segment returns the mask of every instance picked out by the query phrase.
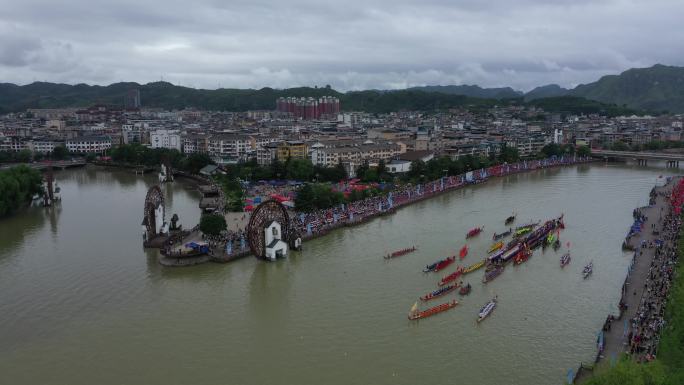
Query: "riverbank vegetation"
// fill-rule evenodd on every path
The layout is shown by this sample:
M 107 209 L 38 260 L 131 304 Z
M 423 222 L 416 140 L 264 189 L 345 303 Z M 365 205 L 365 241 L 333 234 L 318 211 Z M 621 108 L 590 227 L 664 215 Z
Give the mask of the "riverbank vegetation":
M 633 144 L 631 145 L 621 141 L 617 141 L 611 144 L 606 143 L 602 146 L 605 148 L 616 151 L 653 151 L 657 152 L 669 149 L 680 149 L 684 148 L 684 141 L 652 141 L 647 143 L 639 144 Z
M 6 170 L 0 171 L 0 217 L 8 215 L 31 202 L 33 195 L 42 193 L 42 174 L 38 171 L 27 166 L 21 165 Z
M 639 364 L 627 357 L 623 357 L 614 367 L 598 369 L 596 374 L 586 382 L 586 385 L 677 385 L 684 384 L 684 281 L 682 277 L 681 260 L 676 267 L 676 271 L 666 308 L 666 326 L 661 335 L 660 343 L 656 360 L 652 362 Z M 678 244 L 678 259 L 684 252 L 684 228 L 681 229 Z
M 109 150 L 109 154 L 114 162 L 121 163 L 133 166 L 144 166 L 155 167 L 160 165 L 166 158 L 174 169 L 196 174 L 205 166 L 214 163 L 207 154 L 192 154 L 186 155 L 174 149 L 158 148 L 149 148 L 137 143 L 117 146 Z

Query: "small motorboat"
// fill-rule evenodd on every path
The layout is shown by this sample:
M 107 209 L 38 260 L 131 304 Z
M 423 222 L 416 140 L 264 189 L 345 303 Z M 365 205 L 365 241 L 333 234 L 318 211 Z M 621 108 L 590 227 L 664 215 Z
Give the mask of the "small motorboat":
M 459 304 L 456 300 L 452 300 L 452 301 L 435 306 L 423 311 L 418 311 L 418 306 L 417 302 L 413 305 L 407 317 L 411 320 L 415 320 L 428 317 L 450 309 Z
M 460 250 L 459 254 L 461 259 L 465 258 L 466 255 L 467 257 L 468 251 L 468 246 L 466 245 L 464 245 Z
M 458 288 L 460 284 L 456 284 L 452 285 L 449 285 L 433 291 L 419 298 L 423 301 L 428 301 L 435 298 L 442 296 Z
M 489 249 L 488 248 L 488 253 L 491 253 L 500 249 L 504 246 L 504 244 L 502 240 L 491 245 Z
M 505 225 L 508 225 L 514 222 L 516 218 L 516 215 L 514 214 L 505 219 Z
M 423 272 L 427 273 L 428 272 L 434 271 L 438 263 L 439 262 L 435 262 L 435 263 L 428 265 L 423 269 Z
M 497 297 L 494 297 L 494 298 L 482 307 L 479 312 L 477 321 L 478 323 L 480 322 L 489 316 L 495 308 L 497 304 Z
M 585 279 L 589 277 L 593 272 L 593 261 L 584 267 L 584 268 L 582 272 L 583 278 Z
M 494 241 L 504 238 L 512 234 L 513 231 L 510 227 L 509 230 L 498 234 L 496 233 L 495 232 L 492 238 Z
M 569 264 L 571 259 L 569 251 L 561 256 L 560 263 L 561 268 L 563 268 Z
M 468 283 L 467 285 L 463 286 L 459 289 L 459 294 L 463 296 L 466 295 L 468 295 L 471 291 L 472 288 L 470 284 Z
M 476 236 L 482 232 L 484 229 L 484 225 L 483 227 L 479 227 L 473 228 L 467 232 L 466 239 Z

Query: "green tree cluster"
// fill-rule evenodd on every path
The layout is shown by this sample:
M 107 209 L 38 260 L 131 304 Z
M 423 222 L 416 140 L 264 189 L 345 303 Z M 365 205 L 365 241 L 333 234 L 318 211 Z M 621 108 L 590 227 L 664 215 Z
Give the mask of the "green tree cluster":
M 27 166 L 21 165 L 6 170 L 0 171 L 0 217 L 10 214 L 21 207 L 29 203 L 34 195 L 42 193 L 42 176 L 40 172 Z
M 538 155 L 538 159 L 543 159 L 548 158 L 554 156 L 560 157 L 561 156 L 570 156 L 574 155 L 576 150 L 574 145 L 570 144 L 563 144 L 549 143 L 543 147 Z
M 219 235 L 223 231 L 227 229 L 227 225 L 224 216 L 220 214 L 206 214 L 201 217 L 200 222 L 200 230 L 204 233 L 210 235 Z
M 26 163 L 31 162 L 32 158 L 32 154 L 30 150 L 26 149 L 18 152 L 6 151 L 0 151 L 0 163 Z
M 234 212 L 243 212 L 244 192 L 240 183 L 239 179 L 233 176 L 219 174 L 212 177 L 223 190 L 226 202 L 226 210 Z
M 455 159 L 445 156 L 434 158 L 427 162 L 419 160 L 412 162 L 409 172 L 404 176 L 404 180 L 409 181 L 422 183 L 428 181 L 437 179 L 446 176 L 453 176 L 462 174 L 466 172 L 492 166 L 501 163 L 497 158 L 467 155 Z M 517 161 L 519 157 L 517 155 L 517 150 L 506 150 L 504 157 L 510 161 Z
M 309 212 L 316 210 L 328 208 L 339 204 L 344 203 L 344 195 L 340 192 L 333 191 L 330 184 L 324 183 L 307 183 L 300 188 L 295 199 L 295 205 L 298 211 Z
M 588 146 L 584 145 L 577 147 L 576 151 L 576 155 L 580 157 L 587 157 L 591 155 L 591 150 Z

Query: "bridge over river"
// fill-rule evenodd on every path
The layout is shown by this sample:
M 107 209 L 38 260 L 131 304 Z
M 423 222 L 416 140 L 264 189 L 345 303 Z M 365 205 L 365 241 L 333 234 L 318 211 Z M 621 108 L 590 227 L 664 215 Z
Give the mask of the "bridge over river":
M 84 166 L 87 162 L 83 159 L 77 159 L 73 160 L 70 160 L 46 162 L 24 163 L 20 163 L 27 166 L 38 170 L 42 170 L 46 169 L 51 166 L 56 169 L 65 169 L 67 168 Z M 9 164 L 0 166 L 0 170 L 7 169 L 20 165 L 21 164 Z
M 604 150 L 596 149 L 592 149 L 591 154 L 593 158 L 616 159 L 635 160 L 640 165 L 648 165 L 648 160 L 665 161 L 667 166 L 668 167 L 679 167 L 679 161 L 684 161 L 684 154 L 676 153 L 654 152 L 621 151 Z

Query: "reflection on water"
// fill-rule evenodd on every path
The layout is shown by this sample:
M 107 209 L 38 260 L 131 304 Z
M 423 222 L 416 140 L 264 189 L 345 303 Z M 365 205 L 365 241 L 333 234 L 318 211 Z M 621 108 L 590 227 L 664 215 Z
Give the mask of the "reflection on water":
M 137 176 L 128 172 L 89 168 L 55 173 L 64 200 L 52 209 L 34 207 L 0 223 L 0 383 L 23 384 L 214 384 L 315 383 L 338 384 L 453 384 L 455 379 L 466 384 L 561 384 L 568 368 L 593 358 L 595 333 L 608 313 L 614 310 L 629 258 L 619 247 L 631 221 L 631 209 L 646 202 L 649 189 L 664 169 L 596 164 L 510 176 L 436 197 L 360 226 L 344 229 L 306 243 L 303 251 L 272 264 L 248 258 L 229 264 L 209 264 L 188 268 L 162 268 L 157 262 L 157 251 L 142 249 L 140 227 L 145 192 L 158 181 L 155 175 Z M 406 313 L 417 297 L 433 290 L 442 274 L 425 274 L 420 271 L 427 264 L 458 252 L 468 228 L 485 224 L 485 234 L 468 241 L 470 252 L 462 264 L 470 264 L 483 257 L 493 232 L 504 231 L 503 220 L 515 210 L 520 223 L 565 214 L 567 227 L 559 237 L 572 245 L 573 261 L 562 271 L 558 261 L 562 251 L 537 251 L 526 264 L 508 267 L 502 276 L 486 286 L 481 284 L 481 271 L 465 277 L 474 287 L 454 310 L 417 322 L 407 322 Z M 198 194 L 189 182 L 178 181 L 163 186 L 168 217 L 177 212 L 185 228 L 199 222 Z M 480 325 L 474 324 L 478 308 L 496 293 L 501 303 L 492 316 Z M 382 258 L 387 252 L 416 244 L 419 251 L 388 262 Z M 595 274 L 585 282 L 579 273 L 584 262 L 595 260 Z

